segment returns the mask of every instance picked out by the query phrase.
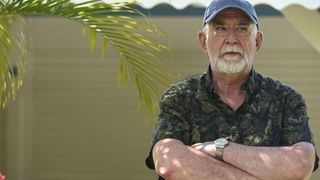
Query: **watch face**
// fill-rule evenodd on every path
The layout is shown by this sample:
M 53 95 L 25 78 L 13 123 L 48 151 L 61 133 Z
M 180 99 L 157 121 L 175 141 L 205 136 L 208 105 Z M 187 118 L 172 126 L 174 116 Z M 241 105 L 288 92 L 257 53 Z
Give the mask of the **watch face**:
M 228 144 L 228 140 L 227 140 L 224 138 L 220 138 L 216 140 L 215 139 L 215 144 L 222 146 L 224 146 Z

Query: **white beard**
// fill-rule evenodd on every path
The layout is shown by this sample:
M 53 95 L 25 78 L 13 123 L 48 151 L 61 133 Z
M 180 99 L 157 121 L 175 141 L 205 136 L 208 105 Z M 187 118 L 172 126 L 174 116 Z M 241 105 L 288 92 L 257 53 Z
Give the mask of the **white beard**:
M 237 46 L 225 46 L 221 51 L 220 55 L 217 57 L 216 58 L 214 66 L 215 70 L 219 73 L 233 74 L 237 74 L 243 72 L 246 68 L 248 65 L 248 59 L 246 59 L 243 55 L 243 51 L 241 47 Z M 236 56 L 231 56 L 227 55 L 223 56 L 224 53 L 230 51 L 237 52 L 241 54 L 241 57 L 240 55 Z
M 216 65 L 216 70 L 221 73 L 231 74 L 235 74 L 240 73 L 244 71 L 248 64 L 246 59 L 244 58 L 239 59 L 241 60 L 231 60 L 219 59 L 216 62 L 215 67 Z

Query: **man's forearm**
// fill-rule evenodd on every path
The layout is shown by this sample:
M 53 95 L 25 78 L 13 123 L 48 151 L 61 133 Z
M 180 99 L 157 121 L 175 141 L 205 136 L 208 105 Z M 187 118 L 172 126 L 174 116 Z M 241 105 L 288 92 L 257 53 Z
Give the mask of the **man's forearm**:
M 302 142 L 296 144 L 292 146 L 282 147 L 255 147 L 242 145 L 231 143 L 225 148 L 223 157 L 225 161 L 237 167 L 246 171 L 260 179 L 284 180 L 289 179 L 291 180 L 296 179 L 300 180 L 304 179 L 308 179 L 312 172 L 314 162 L 314 158 L 315 153 L 314 148 L 310 143 Z
M 253 176 L 242 170 L 226 163 L 217 160 L 200 151 L 193 148 L 185 145 L 179 141 L 174 139 L 165 139 L 158 142 L 155 146 L 153 150 L 153 156 L 155 163 L 155 167 L 158 174 L 168 180 L 201 180 L 199 179 L 212 180 L 220 179 L 229 180 L 253 180 L 258 179 Z

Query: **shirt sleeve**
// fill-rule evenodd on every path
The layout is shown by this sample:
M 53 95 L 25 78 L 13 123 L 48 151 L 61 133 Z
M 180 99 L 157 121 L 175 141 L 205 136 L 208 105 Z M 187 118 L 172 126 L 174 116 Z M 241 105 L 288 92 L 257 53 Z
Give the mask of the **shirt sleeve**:
M 152 151 L 155 144 L 159 141 L 166 138 L 173 138 L 179 140 L 185 144 L 189 141 L 189 125 L 186 119 L 185 114 L 186 116 L 183 100 L 183 95 L 179 95 L 173 88 L 165 93 L 160 101 L 160 112 L 158 121 L 154 129 L 152 137 L 151 148 L 148 156 L 145 161 L 146 165 L 151 169 L 154 169 L 154 164 L 152 156 Z
M 284 111 L 284 119 L 282 129 L 281 144 L 285 146 L 293 145 L 293 144 L 304 141 L 305 142 L 309 142 L 313 144 L 314 146 L 314 144 L 311 131 L 309 125 L 309 118 L 307 114 L 307 108 L 304 100 L 301 94 L 298 93 L 294 91 L 291 92 L 293 93 L 289 93 Z M 317 153 L 316 154 L 315 159 L 314 170 L 318 169 L 318 165 L 319 159 Z

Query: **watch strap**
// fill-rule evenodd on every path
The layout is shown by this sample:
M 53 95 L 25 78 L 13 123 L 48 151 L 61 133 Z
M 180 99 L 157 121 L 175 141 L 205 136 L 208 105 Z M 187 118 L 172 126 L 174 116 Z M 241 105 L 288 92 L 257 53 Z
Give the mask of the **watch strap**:
M 221 161 L 223 161 L 223 154 L 224 146 L 216 146 L 215 158 Z

